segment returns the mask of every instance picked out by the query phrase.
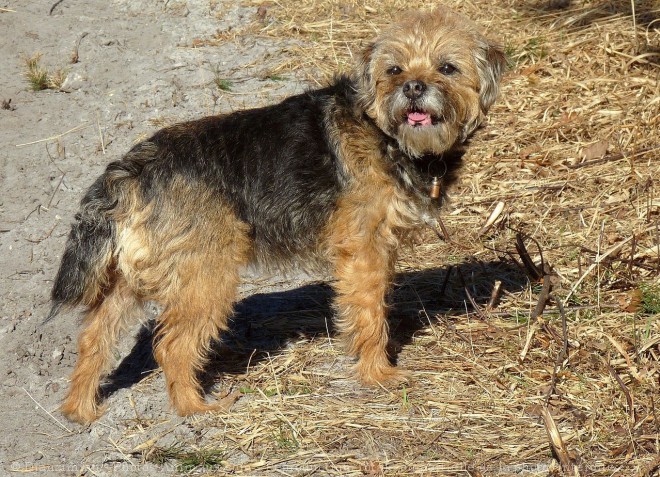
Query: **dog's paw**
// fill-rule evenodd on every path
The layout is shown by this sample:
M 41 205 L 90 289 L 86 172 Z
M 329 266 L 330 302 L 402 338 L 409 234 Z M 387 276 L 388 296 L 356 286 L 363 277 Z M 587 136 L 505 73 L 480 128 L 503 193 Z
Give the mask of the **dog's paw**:
M 186 404 L 178 403 L 181 405 L 175 406 L 177 413 L 181 416 L 189 416 L 195 414 L 200 414 L 209 412 L 213 413 L 220 412 L 227 412 L 240 396 L 241 392 L 233 392 L 214 401 L 208 402 L 200 398 L 199 400 L 191 400 L 185 403 Z
M 199 402 L 193 403 L 189 402 L 184 405 L 184 404 L 175 405 L 175 409 L 178 415 L 183 417 L 188 416 L 210 412 L 218 411 L 221 407 L 216 403 L 207 403 L 201 400 Z
M 372 367 L 364 368 L 358 364 L 357 371 L 358 378 L 361 383 L 370 386 L 376 386 L 388 388 L 396 388 L 402 385 L 411 383 L 412 379 L 412 374 L 407 370 L 397 367 L 389 365 L 376 368 Z
M 65 417 L 69 420 L 84 425 L 89 424 L 95 421 L 104 414 L 106 407 L 98 404 L 94 401 L 81 402 L 70 398 L 64 402 L 60 408 L 60 410 Z

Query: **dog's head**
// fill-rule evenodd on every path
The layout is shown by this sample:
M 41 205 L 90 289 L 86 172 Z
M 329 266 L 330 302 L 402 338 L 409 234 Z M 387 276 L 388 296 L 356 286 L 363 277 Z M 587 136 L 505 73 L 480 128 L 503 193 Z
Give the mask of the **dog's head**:
M 402 21 L 383 31 L 365 51 L 356 68 L 355 74 L 360 104 L 383 132 L 396 139 L 401 149 L 411 157 L 420 157 L 426 154 L 441 154 L 466 139 L 479 125 L 497 96 L 499 82 L 506 63 L 503 51 L 479 33 L 475 25 L 465 17 L 444 9 L 437 9 L 432 11 L 405 13 Z

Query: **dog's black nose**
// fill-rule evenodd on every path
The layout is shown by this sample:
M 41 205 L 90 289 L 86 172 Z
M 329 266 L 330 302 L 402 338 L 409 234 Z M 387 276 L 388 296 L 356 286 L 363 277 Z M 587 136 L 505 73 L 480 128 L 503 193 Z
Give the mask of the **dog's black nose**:
M 417 99 L 422 96 L 422 95 L 426 89 L 426 85 L 424 82 L 417 80 L 411 80 L 404 83 L 403 88 L 404 95 L 408 98 L 413 100 Z

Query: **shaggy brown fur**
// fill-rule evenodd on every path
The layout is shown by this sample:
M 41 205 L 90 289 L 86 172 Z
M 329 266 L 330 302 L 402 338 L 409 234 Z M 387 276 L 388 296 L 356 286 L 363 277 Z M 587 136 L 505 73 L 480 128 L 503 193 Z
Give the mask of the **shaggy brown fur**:
M 407 14 L 402 22 L 383 32 L 366 50 L 351 76 L 338 78 L 331 86 L 287 99 L 280 104 L 176 125 L 165 129 L 132 149 L 121 161 L 112 163 L 86 193 L 72 229 L 53 291 L 53 317 L 62 305 L 86 305 L 88 310 L 79 344 L 79 358 L 62 411 L 71 419 L 83 423 L 95 420 L 103 411 L 98 398 L 99 382 L 106 373 L 121 328 L 141 315 L 143 301 L 154 300 L 164 307 L 156 325 L 155 356 L 164 372 L 172 404 L 182 416 L 215 408 L 205 401 L 197 375 L 204 364 L 209 345 L 226 327 L 236 296 L 240 270 L 249 263 L 271 268 L 295 265 L 310 269 L 321 263 L 333 267 L 339 328 L 349 353 L 357 357 L 357 376 L 366 384 L 397 382 L 402 376 L 387 355 L 388 334 L 386 297 L 391 283 L 398 247 L 411 232 L 433 221 L 441 200 L 429 196 L 432 178 L 440 179 L 443 189 L 453 181 L 460 161 L 456 153 L 479 124 L 495 99 L 504 64 L 502 51 L 483 37 L 467 19 L 443 9 Z

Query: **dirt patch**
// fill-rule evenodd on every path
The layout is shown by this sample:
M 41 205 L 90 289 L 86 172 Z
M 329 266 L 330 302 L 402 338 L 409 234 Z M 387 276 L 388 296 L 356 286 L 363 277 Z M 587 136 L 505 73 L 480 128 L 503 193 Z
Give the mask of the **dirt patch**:
M 34 5 L 0 3 L 0 28 L 3 32 L 0 51 L 5 60 L 0 76 L 0 96 L 6 106 L 0 111 L 1 179 L 0 263 L 3 304 L 0 318 L 2 419 L 6 430 L 0 444 L 0 458 L 5 469 L 50 474 L 59 470 L 68 475 L 134 475 L 133 458 L 126 461 L 120 449 L 111 443 L 124 442 L 125 426 L 120 423 L 146 413 L 156 421 L 184 422 L 170 414 L 161 378 L 153 378 L 154 393 L 136 395 L 124 388 L 115 393 L 120 402 L 98 424 L 86 429 L 71 425 L 56 412 L 76 356 L 75 340 L 79 323 L 76 314 L 63 315 L 47 325 L 41 325 L 48 312 L 49 292 L 72 217 L 83 192 L 109 161 L 119 158 L 133 144 L 167 123 L 273 102 L 306 87 L 292 76 L 286 81 L 266 79 L 269 57 L 281 55 L 285 41 L 248 37 L 221 47 L 196 48 L 194 40 L 252 23 L 257 10 L 230 2 L 84 2 L 67 0 L 56 4 L 42 2 Z M 27 60 L 37 55 L 40 68 L 48 74 L 63 70 L 65 81 L 52 89 L 31 91 L 27 76 Z M 163 465 L 141 467 L 140 475 L 163 475 Z M 174 435 L 190 431 L 184 423 Z M 242 293 L 249 296 L 253 287 L 247 284 Z M 132 343 L 124 343 L 122 351 L 127 355 Z

